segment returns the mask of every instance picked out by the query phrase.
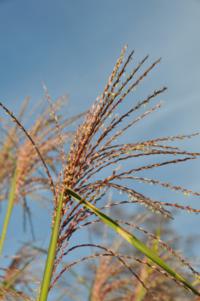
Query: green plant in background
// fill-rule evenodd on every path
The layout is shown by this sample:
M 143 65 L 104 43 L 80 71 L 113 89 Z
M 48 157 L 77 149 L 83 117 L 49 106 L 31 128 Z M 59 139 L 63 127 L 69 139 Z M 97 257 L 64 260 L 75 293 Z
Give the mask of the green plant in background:
M 4 222 L 0 239 L 0 256 L 1 256 L 5 239 L 10 219 L 14 204 L 15 198 L 16 182 L 17 176 L 17 172 L 15 171 L 10 187 L 10 190 L 8 200 L 8 205 Z
M 117 221 L 106 214 L 102 211 L 104 206 L 99 210 L 96 205 L 100 203 L 104 204 L 104 200 L 109 189 L 124 194 L 123 199 L 112 206 L 134 203 L 146 207 L 157 214 L 161 214 L 164 219 L 173 217 L 169 207 L 198 213 L 200 210 L 184 205 L 151 199 L 132 187 L 133 183 L 140 182 L 156 185 L 183 193 L 185 195 L 199 196 L 200 194 L 180 186 L 143 176 L 137 176 L 139 172 L 160 168 L 167 165 L 172 165 L 195 159 L 199 156 L 199 153 L 186 151 L 169 143 L 174 141 L 192 137 L 199 134 L 167 136 L 146 140 L 134 141 L 123 143 L 120 138 L 133 126 L 161 107 L 161 103 L 151 106 L 155 98 L 165 91 L 166 87 L 153 91 L 145 98 L 138 101 L 127 111 L 118 115 L 117 109 L 124 103 L 128 95 L 135 91 L 160 60 L 155 61 L 148 67 L 141 71 L 149 56 L 143 59 L 124 77 L 134 53 L 133 51 L 125 58 L 126 48 L 125 46 L 110 76 L 103 92 L 98 98 L 86 115 L 85 119 L 75 132 L 68 154 L 63 148 L 59 153 L 59 158 L 62 169 L 58 171 L 56 180 L 52 176 L 44 154 L 40 145 L 32 134 L 27 132 L 18 119 L 1 103 L 0 104 L 6 112 L 10 115 L 27 137 L 29 146 L 35 148 L 35 155 L 44 166 L 48 179 L 44 179 L 53 192 L 54 204 L 51 239 L 49 245 L 46 266 L 40 291 L 37 300 L 42 301 L 47 300 L 49 293 L 64 272 L 72 267 L 72 263 L 59 270 L 63 258 L 77 248 L 88 247 L 87 243 L 83 245 L 79 243 L 71 247 L 74 234 L 79 235 L 80 229 L 88 226 L 95 221 L 94 216 L 98 217 L 102 222 L 111 228 L 126 241 L 127 241 L 142 254 L 149 258 L 147 262 L 150 268 L 154 268 L 153 262 L 166 273 L 178 284 L 187 288 L 195 294 L 199 295 L 198 290 L 181 274 L 173 268 L 160 256 L 155 248 L 151 248 L 122 226 L 123 223 L 129 225 L 124 216 L 124 221 Z M 54 121 L 56 137 L 60 146 L 65 139 L 54 108 L 50 105 L 50 111 Z M 133 166 L 134 159 L 142 158 L 142 164 L 137 167 Z M 188 264 L 189 269 L 195 277 L 198 273 Z M 182 266 L 188 261 L 178 258 Z M 75 263 L 84 261 L 88 257 L 82 257 Z M 131 115 L 137 114 L 138 110 L 142 112 L 130 120 Z M 110 251 L 109 256 L 115 257 L 115 253 Z M 119 164 L 123 164 L 121 170 Z M 148 104 L 149 109 L 145 110 Z M 141 258 L 138 262 L 142 263 Z M 139 281 L 140 277 L 136 277 Z M 144 286 L 147 284 L 142 282 Z
M 33 146 L 31 140 L 24 141 L 19 125 L 15 125 L 7 134 L 4 141 L 2 143 L 2 148 L 0 154 L 1 169 L 0 174 L 1 183 L 2 201 L 6 198 L 6 193 L 5 188 L 9 186 L 8 182 L 11 181 L 7 210 L 2 231 L 0 242 L 0 255 L 2 252 L 4 243 L 6 236 L 8 226 L 14 204 L 21 202 L 29 216 L 29 209 L 26 200 L 27 196 L 32 196 L 33 200 L 37 195 L 41 200 L 40 192 L 45 189 L 49 189 L 49 183 L 44 177 L 40 175 L 41 160 L 36 151 L 33 150 Z M 59 156 L 60 144 L 61 142 L 57 134 L 56 128 L 51 116 L 49 107 L 45 106 L 40 112 L 40 113 L 29 132 L 32 138 L 39 148 L 40 152 L 46 163 L 53 172 L 57 175 L 56 167 L 60 161 Z M 60 126 L 63 130 L 64 128 L 63 137 L 66 143 L 72 136 L 72 132 L 66 129 L 67 127 L 82 116 L 82 113 L 70 119 L 63 119 Z M 60 98 L 53 104 L 56 109 L 63 105 L 64 98 Z M 20 111 L 20 116 L 22 118 L 29 101 L 26 100 Z M 20 122 L 19 117 L 18 120 Z

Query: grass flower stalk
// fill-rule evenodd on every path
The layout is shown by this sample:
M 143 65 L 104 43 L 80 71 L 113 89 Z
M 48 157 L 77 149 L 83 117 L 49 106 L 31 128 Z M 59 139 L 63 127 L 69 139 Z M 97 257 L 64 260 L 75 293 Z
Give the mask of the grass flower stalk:
M 162 103 L 153 105 L 153 101 L 168 89 L 165 86 L 148 93 L 146 97 L 140 99 L 127 110 L 118 115 L 118 109 L 124 104 L 126 97 L 138 88 L 148 75 L 159 63 L 160 58 L 144 68 L 148 56 L 138 62 L 134 68 L 127 74 L 127 67 L 132 59 L 134 52 L 125 57 L 126 47 L 124 47 L 118 59 L 103 91 L 87 113 L 84 120 L 75 133 L 68 154 L 63 147 L 63 152 L 58 152 L 58 159 L 62 166 L 59 173 L 57 169 L 56 177 L 52 177 L 49 167 L 51 167 L 43 147 L 43 139 L 37 140 L 37 135 L 25 129 L 17 118 L 0 101 L 0 106 L 7 112 L 17 125 L 25 134 L 29 141 L 21 155 L 21 160 L 19 164 L 21 171 L 20 185 L 26 185 L 22 180 L 27 176 L 24 159 L 30 148 L 34 147 L 36 157 L 39 161 L 34 161 L 30 168 L 30 180 L 32 181 L 32 169 L 35 162 L 42 163 L 47 176 L 45 183 L 52 192 L 54 205 L 51 234 L 43 277 L 38 296 L 36 297 L 37 301 L 47 301 L 50 290 L 60 278 L 64 272 L 70 270 L 72 266 L 86 260 L 106 255 L 114 257 L 114 253 L 107 252 L 108 248 L 101 248 L 108 253 L 99 253 L 82 257 L 67 265 L 60 272 L 59 268 L 63 257 L 76 248 L 90 246 L 86 243 L 83 244 L 79 241 L 76 247 L 71 247 L 72 239 L 83 227 L 95 223 L 94 215 L 102 222 L 116 233 L 148 259 L 145 263 L 141 259 L 137 259 L 138 263 L 146 265 L 172 280 L 196 295 L 200 295 L 198 291 L 189 281 L 187 276 L 182 276 L 182 271 L 172 265 L 154 248 L 149 247 L 145 243 L 120 225 L 124 224 L 129 225 L 127 221 L 120 221 L 116 218 L 112 218 L 101 211 L 104 207 L 96 208 L 97 203 L 101 202 L 105 203 L 105 198 L 110 190 L 122 195 L 126 198 L 110 204 L 120 206 L 127 203 L 146 207 L 155 214 L 161 215 L 163 219 L 172 218 L 172 213 L 169 209 L 178 209 L 198 213 L 200 209 L 198 209 L 168 201 L 160 201 L 143 194 L 140 188 L 134 188 L 134 183 L 138 182 L 151 184 L 179 192 L 186 196 L 200 196 L 200 192 L 194 192 L 176 184 L 161 181 L 156 178 L 148 178 L 140 174 L 153 170 L 157 170 L 166 166 L 173 165 L 196 159 L 200 154 L 196 152 L 190 152 L 170 144 L 174 141 L 193 137 L 200 134 L 168 136 L 145 140 L 134 137 L 129 143 L 123 143 L 123 135 L 133 126 L 160 108 Z M 62 145 L 64 140 L 60 130 L 59 121 L 51 105 L 51 111 L 54 123 L 56 123 L 55 131 L 57 140 L 53 140 L 53 146 L 59 141 L 58 146 Z M 187 266 L 194 277 L 197 273 L 182 257 L 176 256 L 182 266 Z M 166 244 L 156 238 L 162 248 L 166 249 L 170 255 L 177 254 Z M 156 236 L 136 225 L 135 227 L 154 240 Z M 43 137 L 46 142 L 49 138 L 44 134 Z M 51 161 L 55 163 L 56 157 L 53 157 Z

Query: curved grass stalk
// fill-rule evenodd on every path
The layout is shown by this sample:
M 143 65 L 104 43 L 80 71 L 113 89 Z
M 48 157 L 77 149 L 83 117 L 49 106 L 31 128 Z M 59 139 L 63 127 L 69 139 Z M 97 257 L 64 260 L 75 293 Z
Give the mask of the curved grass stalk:
M 44 271 L 43 278 L 40 291 L 39 296 L 36 301 L 46 301 L 48 296 L 50 284 L 51 281 L 54 264 L 56 253 L 57 244 L 59 233 L 61 217 L 62 212 L 63 198 L 63 194 L 62 192 L 59 196 L 57 208 L 56 213 L 55 221 L 52 229 L 50 242 L 49 245 L 47 257 L 45 265 L 45 269 Z
M 0 240 L 0 255 L 1 257 L 2 253 L 5 241 L 8 228 L 8 227 L 10 220 L 11 215 L 13 210 L 15 197 L 16 184 L 17 176 L 17 171 L 16 168 L 11 182 L 11 186 L 9 194 L 8 203 L 8 204 L 4 221 L 1 235 Z
M 135 236 L 122 227 L 108 216 L 102 212 L 97 208 L 86 200 L 82 198 L 77 193 L 70 189 L 67 189 L 67 192 L 77 201 L 100 218 L 103 222 L 117 233 L 138 250 L 159 266 L 176 280 L 182 284 L 183 286 L 191 291 L 195 294 L 200 296 L 200 294 L 190 282 L 181 275 L 175 271 L 161 258 L 153 250 L 148 247 Z

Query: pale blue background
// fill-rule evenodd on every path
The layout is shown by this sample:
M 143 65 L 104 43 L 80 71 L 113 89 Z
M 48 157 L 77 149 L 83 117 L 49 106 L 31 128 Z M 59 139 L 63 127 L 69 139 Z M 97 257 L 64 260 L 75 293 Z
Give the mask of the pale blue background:
M 69 93 L 70 101 L 68 112 L 75 113 L 87 109 L 101 91 L 123 45 L 128 43 L 130 50 L 135 48 L 137 61 L 149 52 L 152 61 L 160 56 L 163 58 L 160 67 L 155 70 L 146 82 L 140 95 L 146 95 L 150 89 L 158 88 L 163 85 L 167 85 L 169 89 L 161 99 L 165 99 L 165 104 L 162 110 L 151 118 L 145 125 L 138 128 L 136 135 L 156 136 L 169 134 L 188 133 L 200 130 L 199 112 L 200 107 L 200 0 L 194 0 L 108 0 L 78 0 L 5 0 L 0 2 L 0 98 L 10 108 L 16 112 L 24 97 L 31 96 L 33 103 L 42 97 L 43 93 L 41 82 L 44 81 L 53 97 Z M 200 191 L 200 164 L 199 160 L 178 167 L 173 174 L 174 182 L 183 184 L 189 188 Z M 183 213 L 176 223 L 177 229 L 183 234 L 199 234 L 199 216 L 194 216 L 193 220 Z M 10 235 L 15 236 L 15 242 L 26 240 L 27 236 L 23 234 L 19 220 L 14 217 L 10 226 Z M 50 216 L 41 217 L 35 210 L 36 226 L 39 238 L 43 240 L 47 236 L 48 226 L 41 231 L 41 220 L 43 225 L 50 222 Z M 200 150 L 199 137 L 184 144 L 192 149 Z M 5 254 L 8 249 L 12 255 L 13 239 L 8 238 Z M 161 174 L 165 175 L 172 176 L 170 169 L 162 170 Z M 192 203 L 199 209 L 200 199 L 195 198 Z M 15 216 L 22 217 L 19 207 Z

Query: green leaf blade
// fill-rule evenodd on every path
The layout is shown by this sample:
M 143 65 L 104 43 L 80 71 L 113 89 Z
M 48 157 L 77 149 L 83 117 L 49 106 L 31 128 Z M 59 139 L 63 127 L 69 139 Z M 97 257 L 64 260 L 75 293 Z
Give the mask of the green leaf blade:
M 164 270 L 170 275 L 178 281 L 183 284 L 185 288 L 187 288 L 193 292 L 195 294 L 200 296 L 200 294 L 193 286 L 189 281 L 175 271 L 162 259 L 152 250 L 148 247 L 135 236 L 122 227 L 115 221 L 113 220 L 108 216 L 86 200 L 82 198 L 74 191 L 70 189 L 67 189 L 67 192 L 77 201 L 85 207 L 97 215 L 105 224 L 111 228 L 138 250 L 150 259 Z

